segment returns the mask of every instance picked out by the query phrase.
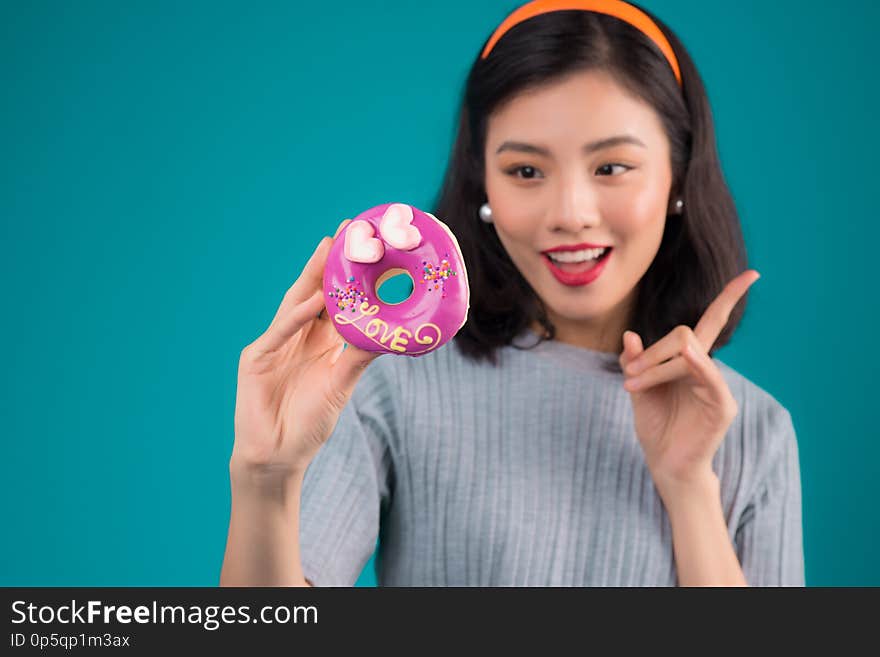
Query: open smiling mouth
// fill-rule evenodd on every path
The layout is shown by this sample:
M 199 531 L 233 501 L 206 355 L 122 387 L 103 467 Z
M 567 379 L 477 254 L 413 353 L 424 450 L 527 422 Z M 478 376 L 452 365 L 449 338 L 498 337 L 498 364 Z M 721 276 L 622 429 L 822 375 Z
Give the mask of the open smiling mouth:
M 597 279 L 605 267 L 613 250 L 612 246 L 593 249 L 586 249 L 578 251 L 554 251 L 552 257 L 546 252 L 542 252 L 541 256 L 546 265 L 557 280 L 565 285 L 574 286 L 585 285 Z

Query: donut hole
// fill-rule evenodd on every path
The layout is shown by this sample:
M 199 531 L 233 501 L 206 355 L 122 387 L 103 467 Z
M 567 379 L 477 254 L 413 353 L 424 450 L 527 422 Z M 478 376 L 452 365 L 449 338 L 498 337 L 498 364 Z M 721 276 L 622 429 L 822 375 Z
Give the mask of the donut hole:
M 402 268 L 392 268 L 383 273 L 376 281 L 376 294 L 383 303 L 390 305 L 395 305 L 407 300 L 411 296 L 414 289 L 414 280 L 407 270 Z

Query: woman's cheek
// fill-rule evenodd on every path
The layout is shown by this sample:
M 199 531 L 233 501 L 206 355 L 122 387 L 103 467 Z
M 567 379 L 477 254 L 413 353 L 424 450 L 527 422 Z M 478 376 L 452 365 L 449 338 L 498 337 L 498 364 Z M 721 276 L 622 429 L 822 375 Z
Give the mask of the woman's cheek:
M 644 190 L 637 191 L 630 188 L 620 189 L 621 193 L 614 196 L 604 209 L 605 215 L 609 220 L 619 231 L 631 233 L 639 232 L 657 219 L 657 209 L 662 207 L 659 202 L 658 195 L 650 190 Z
M 532 210 L 528 202 L 518 203 L 514 202 L 492 207 L 496 228 L 500 228 L 516 241 L 529 242 L 533 239 L 536 227 L 540 225 L 540 212 Z
M 652 258 L 661 241 L 665 225 L 665 205 L 657 206 L 656 199 L 644 195 L 631 198 L 626 207 L 617 207 L 607 215 L 615 242 L 621 245 L 627 245 L 629 250 L 633 255 L 647 251 Z

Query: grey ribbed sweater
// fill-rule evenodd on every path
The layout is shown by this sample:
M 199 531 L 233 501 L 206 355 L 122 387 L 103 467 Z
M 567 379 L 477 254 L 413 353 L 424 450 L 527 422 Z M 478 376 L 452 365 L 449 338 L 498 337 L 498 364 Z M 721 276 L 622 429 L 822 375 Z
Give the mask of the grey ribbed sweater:
M 500 365 L 478 364 L 463 357 L 452 342 L 421 358 L 384 355 L 367 366 L 329 439 L 308 467 L 303 484 L 300 525 L 301 560 L 305 576 L 317 586 L 352 586 L 379 542 L 376 564 L 379 586 L 674 586 L 677 580 L 669 520 L 647 469 L 634 427 L 629 393 L 622 388 L 623 374 L 604 371 L 600 366 L 618 356 L 551 341 L 525 351 L 508 346 L 499 351 Z M 804 585 L 800 475 L 796 435 L 789 412 L 774 397 L 715 358 L 740 408 L 714 460 L 728 530 L 748 582 L 753 585 Z M 515 341 L 520 347 L 533 344 L 537 335 L 528 330 Z

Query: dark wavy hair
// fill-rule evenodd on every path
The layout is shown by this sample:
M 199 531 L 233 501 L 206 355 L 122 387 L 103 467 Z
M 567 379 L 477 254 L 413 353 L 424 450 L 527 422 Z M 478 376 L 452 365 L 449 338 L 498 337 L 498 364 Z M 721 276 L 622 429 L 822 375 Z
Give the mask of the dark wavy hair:
M 485 60 L 477 57 L 468 74 L 457 122 L 457 132 L 441 189 L 435 201 L 433 213 L 447 223 L 457 237 L 465 260 L 471 293 L 469 317 L 454 341 L 463 354 L 477 361 L 484 359 L 497 366 L 496 348 L 514 343 L 513 338 L 537 321 L 546 331 L 533 346 L 556 335 L 543 303 L 512 262 L 491 225 L 479 220 L 478 209 L 486 200 L 484 151 L 488 120 L 494 109 L 520 92 L 580 71 L 601 70 L 655 109 L 670 143 L 673 198 L 684 199 L 683 215 L 668 215 L 658 253 L 638 284 L 635 307 L 628 328 L 639 333 L 646 348 L 680 324 L 692 327 L 729 280 L 746 269 L 745 247 L 737 211 L 721 171 L 711 111 L 704 85 L 692 60 L 677 37 L 663 23 L 651 16 L 670 42 L 680 65 L 683 87 L 679 86 L 668 61 L 649 37 L 622 20 L 595 12 L 564 10 L 539 15 L 516 25 L 503 36 Z M 743 295 L 709 353 L 727 343 L 743 314 L 747 295 Z M 608 369 L 621 371 L 616 361 Z

